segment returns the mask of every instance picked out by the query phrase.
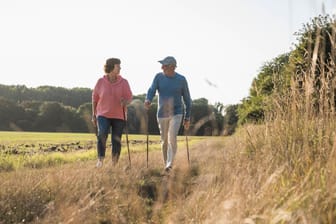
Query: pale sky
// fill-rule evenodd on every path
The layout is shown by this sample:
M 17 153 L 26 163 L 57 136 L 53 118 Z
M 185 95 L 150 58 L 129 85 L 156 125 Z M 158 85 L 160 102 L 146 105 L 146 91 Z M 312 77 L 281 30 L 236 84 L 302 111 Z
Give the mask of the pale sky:
M 103 66 L 107 58 L 116 57 L 121 59 L 121 75 L 128 80 L 134 95 L 146 93 L 155 74 L 161 71 L 161 66 L 157 61 L 167 56 L 173 56 L 177 59 L 178 67 L 176 71 L 187 77 L 192 99 L 204 97 L 211 103 L 220 102 L 226 105 L 239 103 L 243 98 L 248 96 L 250 86 L 262 65 L 283 53 L 290 51 L 296 38 L 293 34 L 312 18 L 323 13 L 321 3 L 325 3 L 325 13 L 332 14 L 336 4 L 336 0 L 169 0 L 28 0 L 0 0 L 0 84 L 13 85 L 25 85 L 30 88 L 45 85 L 58 86 L 67 88 L 80 87 L 93 88 L 98 78 L 103 76 Z

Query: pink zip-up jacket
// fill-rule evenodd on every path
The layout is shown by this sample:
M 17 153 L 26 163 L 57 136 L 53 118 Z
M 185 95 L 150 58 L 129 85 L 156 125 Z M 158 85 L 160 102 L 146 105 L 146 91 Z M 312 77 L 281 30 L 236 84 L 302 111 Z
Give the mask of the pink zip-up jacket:
M 105 75 L 98 80 L 93 90 L 92 95 L 92 102 L 97 103 L 96 110 L 94 113 L 97 116 L 103 116 L 107 118 L 111 118 L 120 119 L 124 120 L 123 108 L 121 104 L 122 99 L 126 100 L 130 102 L 132 99 L 132 93 L 129 84 L 127 80 L 118 75 L 116 82 L 114 83 L 110 83 L 106 75 Z M 125 112 L 127 115 L 126 109 Z

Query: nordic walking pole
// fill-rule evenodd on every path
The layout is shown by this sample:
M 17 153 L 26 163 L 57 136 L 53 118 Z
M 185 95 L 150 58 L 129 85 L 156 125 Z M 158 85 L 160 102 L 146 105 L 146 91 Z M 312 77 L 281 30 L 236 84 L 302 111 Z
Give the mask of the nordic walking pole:
M 189 149 L 188 140 L 188 130 L 185 129 L 185 137 L 186 141 L 187 153 L 188 163 L 190 167 Z
M 123 106 L 123 114 L 125 122 L 125 129 L 126 139 L 128 154 L 130 169 L 131 167 L 131 162 L 130 151 L 129 146 L 128 133 L 127 120 L 125 112 L 125 108 Z
M 98 131 L 97 122 L 94 126 L 95 136 L 98 137 Z
M 147 144 L 146 151 L 146 165 L 148 169 L 148 161 L 149 145 L 149 122 L 148 109 L 147 112 L 147 124 L 146 139 L 146 146 Z

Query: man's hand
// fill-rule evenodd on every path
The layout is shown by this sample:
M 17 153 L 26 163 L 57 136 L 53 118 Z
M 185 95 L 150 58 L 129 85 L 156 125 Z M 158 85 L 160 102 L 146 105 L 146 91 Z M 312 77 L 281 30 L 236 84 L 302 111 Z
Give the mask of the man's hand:
M 144 105 L 145 109 L 149 110 L 148 109 L 150 108 L 151 104 L 151 102 L 149 100 L 145 100 Z
M 185 119 L 183 123 L 185 131 L 186 130 L 188 130 L 190 126 L 190 121 Z

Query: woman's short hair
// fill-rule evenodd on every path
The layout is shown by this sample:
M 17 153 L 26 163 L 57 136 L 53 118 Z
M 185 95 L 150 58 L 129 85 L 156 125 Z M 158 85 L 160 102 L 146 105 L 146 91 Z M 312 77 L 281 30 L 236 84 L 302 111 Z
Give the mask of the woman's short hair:
M 114 69 L 114 65 L 119 64 L 121 63 L 120 59 L 116 58 L 110 58 L 106 60 L 106 64 L 104 65 L 104 69 L 105 73 L 109 73 Z

